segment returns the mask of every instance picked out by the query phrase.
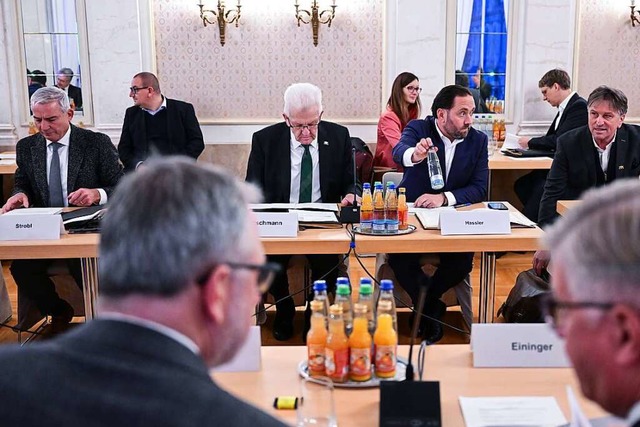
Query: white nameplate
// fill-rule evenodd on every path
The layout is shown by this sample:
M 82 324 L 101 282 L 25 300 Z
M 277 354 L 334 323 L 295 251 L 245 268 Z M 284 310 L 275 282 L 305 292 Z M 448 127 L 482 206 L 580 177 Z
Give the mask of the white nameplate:
M 18 209 L 6 214 L 0 215 L 0 240 L 6 241 L 11 240 L 52 240 L 59 239 L 63 228 L 61 214 L 21 213 L 22 209 Z
M 564 350 L 564 343 L 547 324 L 517 324 L 473 324 L 471 337 L 474 367 L 571 367 L 570 362 Z
M 296 237 L 298 229 L 298 216 L 296 213 L 286 212 L 254 212 L 256 217 L 256 224 L 257 222 L 260 237 Z
M 504 211 L 484 209 L 476 209 L 468 211 L 444 210 L 440 214 L 439 220 L 442 235 L 463 235 L 486 234 L 510 234 L 511 232 L 509 215 L 508 211 Z
M 213 372 L 230 372 L 253 371 L 259 371 L 261 368 L 261 331 L 260 326 L 252 326 L 249 331 L 247 338 L 232 360 L 222 365 L 220 365 L 212 369 Z

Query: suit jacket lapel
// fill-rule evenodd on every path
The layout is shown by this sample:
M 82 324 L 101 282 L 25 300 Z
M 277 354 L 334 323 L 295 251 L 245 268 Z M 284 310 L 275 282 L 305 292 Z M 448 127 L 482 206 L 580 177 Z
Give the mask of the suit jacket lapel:
M 276 158 L 282 161 L 280 171 L 276 172 L 282 174 L 282 186 L 281 191 L 283 196 L 282 198 L 285 203 L 289 203 L 291 190 L 291 151 L 290 153 L 291 136 L 289 128 L 285 127 L 286 130 L 282 133 L 278 144 Z
M 609 163 L 615 160 L 615 174 L 616 178 L 623 178 L 628 176 L 626 170 L 630 171 L 632 167 L 631 162 L 633 158 L 633 154 L 630 150 L 630 145 L 628 141 L 628 133 L 625 124 L 618 129 L 615 141 L 616 145 L 616 154 L 615 159 L 609 159 Z
M 583 157 L 577 157 L 580 158 L 585 159 L 587 172 L 588 172 L 589 176 L 588 178 L 590 183 L 597 183 L 597 168 L 601 169 L 601 165 L 596 164 L 596 160 L 597 156 L 594 156 L 594 152 L 595 148 L 594 146 L 593 137 L 591 133 L 588 129 L 585 130 L 586 136 L 585 138 L 580 138 L 581 143 L 580 146 L 581 151 L 580 155 Z
M 83 159 L 85 151 L 85 141 L 81 139 L 75 126 L 71 125 L 71 131 L 69 147 L 67 182 L 67 188 L 68 194 L 75 190 L 75 185 Z
M 180 123 L 179 112 L 178 114 L 177 108 L 170 108 L 170 106 L 173 106 L 169 99 L 166 99 L 167 103 L 166 107 L 167 119 L 166 127 L 166 132 L 168 139 L 169 144 L 173 147 L 173 128 L 172 123 Z
M 40 134 L 38 134 L 37 139 L 31 147 L 31 153 L 34 178 L 37 190 L 40 194 L 41 200 L 44 202 L 45 206 L 49 206 L 49 194 L 47 173 L 46 152 L 46 139 Z
M 318 128 L 317 142 L 318 144 L 320 183 L 321 194 L 322 200 L 329 200 L 329 198 L 325 191 L 328 187 L 328 183 L 326 182 L 331 175 L 333 166 L 332 158 L 331 157 L 332 153 L 330 143 L 332 143 L 328 140 L 326 132 L 321 122 Z M 334 173 L 338 173 L 338 171 L 334 171 Z
M 132 127 L 134 135 L 133 139 L 136 144 L 140 144 L 144 149 L 145 157 L 148 153 L 148 144 L 146 132 L 146 127 L 145 114 L 148 114 L 139 107 L 134 117 L 134 121 Z

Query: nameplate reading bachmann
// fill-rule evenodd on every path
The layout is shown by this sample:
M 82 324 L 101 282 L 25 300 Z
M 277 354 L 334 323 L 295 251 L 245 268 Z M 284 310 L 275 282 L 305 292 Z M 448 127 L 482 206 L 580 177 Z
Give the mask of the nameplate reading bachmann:
M 256 219 L 256 223 L 258 227 L 260 237 L 296 237 L 298 229 L 298 218 L 297 214 L 289 212 L 254 212 Z
M 472 330 L 472 344 L 474 367 L 569 367 L 570 363 L 566 355 L 563 342 L 547 324 L 474 324 Z
M 441 235 L 469 235 L 492 234 L 511 234 L 509 215 L 508 211 L 501 211 L 481 208 L 467 211 L 443 210 L 439 216 Z
M 60 238 L 62 223 L 61 214 L 21 214 L 18 209 L 12 214 L 8 214 L 0 215 L 0 240 L 4 241 L 29 240 L 54 240 Z

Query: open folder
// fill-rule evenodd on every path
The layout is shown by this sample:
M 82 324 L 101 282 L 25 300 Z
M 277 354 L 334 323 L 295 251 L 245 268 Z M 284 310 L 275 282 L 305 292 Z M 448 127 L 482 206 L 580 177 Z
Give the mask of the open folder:
M 416 208 L 412 209 L 415 213 L 423 228 L 427 230 L 432 229 L 436 230 L 440 228 L 439 219 L 440 213 L 446 210 L 453 210 L 453 207 L 442 207 L 440 208 L 433 208 L 429 209 L 425 208 Z M 518 211 L 509 210 L 509 218 L 512 228 L 532 228 L 536 226 L 536 223 L 528 219 L 528 218 Z
M 252 210 L 266 212 L 292 212 L 298 215 L 299 228 L 343 228 L 339 222 L 336 214 L 338 210 L 337 204 L 323 203 L 282 203 L 270 203 L 268 204 L 265 203 L 261 204 L 253 204 L 250 206 Z

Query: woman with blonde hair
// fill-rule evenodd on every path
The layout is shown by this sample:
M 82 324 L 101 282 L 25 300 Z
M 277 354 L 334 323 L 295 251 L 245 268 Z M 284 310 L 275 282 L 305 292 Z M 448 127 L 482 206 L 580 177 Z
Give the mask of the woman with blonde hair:
M 409 121 L 419 117 L 421 106 L 419 95 L 421 91 L 418 78 L 414 74 L 407 72 L 403 72 L 396 77 L 392 86 L 392 91 L 388 101 L 386 109 L 382 114 L 378 122 L 376 151 L 374 158 L 374 167 L 390 168 L 395 170 L 402 171 L 402 167 L 394 162 L 392 154 L 393 147 L 397 144 L 400 139 L 402 131 Z

